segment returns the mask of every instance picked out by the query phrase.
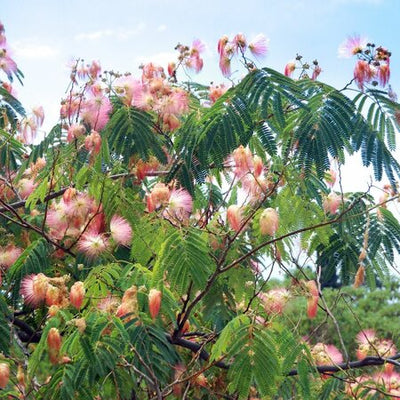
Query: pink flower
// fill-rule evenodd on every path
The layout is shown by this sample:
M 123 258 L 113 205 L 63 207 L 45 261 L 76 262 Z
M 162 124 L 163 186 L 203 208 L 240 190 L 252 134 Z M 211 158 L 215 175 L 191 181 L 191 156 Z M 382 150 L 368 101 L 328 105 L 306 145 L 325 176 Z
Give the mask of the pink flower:
M 29 306 L 35 308 L 45 301 L 47 289 L 49 284 L 48 277 L 41 273 L 37 274 L 32 274 L 27 276 L 23 278 L 21 282 L 20 293 L 24 299 L 24 302 Z
M 260 227 L 260 231 L 262 235 L 265 235 L 274 236 L 278 228 L 279 224 L 279 218 L 278 214 L 276 210 L 272 208 L 268 208 L 264 210 L 260 216 L 260 221 L 259 219 Z
M 212 84 L 209 89 L 209 97 L 211 101 L 211 103 L 215 103 L 215 101 L 225 93 L 228 89 L 224 84 L 216 85 Z
M 390 69 L 389 64 L 381 64 L 378 68 L 377 73 L 380 85 L 383 86 L 384 86 L 388 83 L 390 76 Z
M 267 314 L 282 314 L 287 303 L 291 296 L 289 291 L 285 288 L 275 288 L 277 289 L 272 289 L 265 293 L 260 293 L 259 296 L 263 303 L 264 308 Z
M 231 60 L 228 56 L 224 55 L 223 54 L 220 58 L 219 65 L 221 71 L 223 75 L 223 76 L 228 77 L 231 75 Z
M 318 290 L 315 280 L 311 280 L 306 282 L 305 283 L 307 294 L 307 314 L 308 318 L 312 319 L 316 317 L 317 312 L 318 308 L 319 293 Z
M 109 98 L 101 94 L 99 94 L 92 97 L 85 101 L 82 107 L 82 113 L 81 117 L 86 123 L 90 124 L 91 128 L 97 131 L 101 131 L 105 126 L 109 119 L 109 114 L 112 110 L 112 106 Z
M 4 49 L 0 49 L 0 69 L 4 71 L 10 81 L 12 81 L 12 74 L 16 72 L 18 68 L 16 63 L 8 54 L 7 50 L 3 48 Z
M 335 170 L 331 168 L 330 170 L 325 173 L 325 180 L 328 186 L 333 187 L 335 183 L 337 178 L 337 174 Z
M 358 60 L 355 66 L 354 71 L 354 77 L 358 87 L 362 90 L 363 90 L 364 86 L 364 84 L 370 82 L 371 78 L 374 76 L 375 72 L 367 61 L 363 60 Z
M 339 46 L 338 51 L 338 56 L 341 58 L 349 58 L 360 53 L 364 50 L 366 46 L 368 41 L 365 37 L 361 37 L 360 35 L 356 35 L 354 36 L 350 36 Z
M 78 251 L 84 253 L 88 258 L 92 259 L 97 257 L 103 253 L 108 249 L 108 240 L 102 234 L 98 234 L 90 232 L 85 232 L 81 237 L 78 242 L 77 247 Z
M 323 208 L 325 212 L 326 213 L 335 214 L 337 211 L 342 200 L 341 198 L 342 197 L 337 194 L 333 192 L 331 192 L 323 201 Z
M 7 269 L 17 260 L 22 253 L 22 249 L 19 248 L 12 244 L 10 244 L 4 248 L 0 246 L 0 267 Z
M 128 246 L 132 239 L 132 230 L 127 220 L 119 216 L 114 215 L 110 222 L 110 229 L 111 235 L 113 239 L 116 243 L 121 245 Z
M 284 75 L 290 77 L 295 70 L 296 69 L 296 65 L 295 62 L 291 61 L 287 63 L 284 70 Z
M 92 130 L 90 134 L 85 139 L 85 147 L 90 153 L 97 154 L 100 152 L 102 140 L 100 135 L 97 131 L 93 130 Z
M 316 65 L 313 70 L 312 76 L 311 78 L 312 80 L 316 80 L 318 76 L 319 76 L 322 71 L 321 67 L 317 65 Z
M 92 61 L 91 65 L 89 67 L 88 72 L 90 76 L 93 80 L 96 80 L 98 77 L 101 71 L 101 67 L 99 62 L 97 61 Z
M 42 126 L 42 125 L 44 121 L 44 110 L 42 106 L 38 106 L 31 109 L 34 117 L 35 123 L 36 121 L 37 126 Z
M 249 148 L 242 145 L 241 144 L 238 148 L 233 151 L 232 156 L 234 163 L 235 168 L 234 172 L 236 176 L 240 178 L 251 171 L 253 167 L 253 156 Z
M 81 308 L 82 304 L 85 294 L 85 290 L 83 282 L 79 281 L 76 281 L 72 286 L 70 290 L 69 298 L 72 305 L 79 310 Z
M 150 290 L 148 297 L 148 301 L 150 316 L 154 319 L 156 318 L 159 312 L 161 305 L 162 292 L 159 290 L 153 288 L 153 289 Z
M 224 35 L 219 39 L 217 48 L 218 50 L 219 55 L 221 56 L 223 55 L 225 51 L 225 47 L 229 41 L 229 39 L 227 35 Z
M 246 50 L 247 46 L 247 41 L 243 33 L 239 33 L 235 35 L 232 41 L 233 44 L 236 51 L 240 50 L 243 52 Z
M 81 124 L 72 124 L 68 129 L 67 137 L 67 141 L 70 143 L 74 141 L 76 139 L 84 135 L 86 131 L 86 130 L 85 126 Z
M 242 210 L 240 206 L 236 205 L 230 205 L 227 210 L 227 220 L 230 226 L 235 232 L 239 232 L 242 227 L 243 218 L 242 214 Z
M 248 47 L 251 53 L 255 56 L 257 56 L 262 57 L 266 55 L 268 51 L 268 40 L 264 35 L 260 34 L 259 34 L 249 43 Z
M 324 365 L 335 364 L 339 364 L 343 362 L 343 357 L 339 350 L 333 345 L 327 345 L 323 343 L 316 343 L 311 349 L 311 355 L 318 366 Z
M 192 207 L 193 203 L 191 195 L 186 190 L 181 188 L 182 189 L 175 189 L 171 191 L 167 207 L 165 211 L 165 215 L 168 219 L 168 217 L 172 217 L 173 219 L 177 219 L 181 221 L 187 219 L 192 211 Z
M 32 192 L 34 191 L 37 186 L 37 182 L 36 184 L 33 179 L 22 178 L 18 183 L 17 186 L 19 194 L 22 199 L 27 199 Z

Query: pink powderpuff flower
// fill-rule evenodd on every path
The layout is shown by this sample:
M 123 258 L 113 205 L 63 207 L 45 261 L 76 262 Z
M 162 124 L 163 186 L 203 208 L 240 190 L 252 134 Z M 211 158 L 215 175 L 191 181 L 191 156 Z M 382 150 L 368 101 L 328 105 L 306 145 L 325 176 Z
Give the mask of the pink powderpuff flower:
M 317 312 L 318 308 L 319 293 L 318 290 L 316 283 L 313 279 L 309 281 L 305 282 L 307 299 L 307 314 L 308 318 L 312 319 L 316 317 Z
M 229 57 L 224 54 L 220 57 L 219 64 L 219 66 L 222 73 L 224 77 L 229 77 L 231 74 L 231 61 L 230 57 Z
M 325 180 L 328 186 L 333 187 L 335 183 L 337 178 L 337 174 L 335 170 L 332 167 L 329 171 L 325 172 Z
M 109 114 L 112 110 L 112 106 L 110 101 L 108 97 L 101 94 L 95 96 L 88 99 L 83 103 L 82 108 L 82 115 L 81 113 L 82 120 L 89 124 L 93 130 L 100 131 L 104 128 L 107 123 L 109 119 Z
M 9 56 L 8 51 L 4 48 L 0 50 L 0 70 L 3 70 L 7 76 L 10 81 L 12 81 L 12 74 L 16 72 L 18 68 L 16 62 Z
M 23 199 L 27 199 L 37 186 L 37 182 L 36 184 L 33 179 L 23 178 L 18 182 L 17 186 L 18 192 L 22 200 Z
M 134 284 L 133 286 L 127 289 L 123 295 L 121 303 L 116 312 L 116 316 L 121 318 L 128 314 L 133 314 L 129 317 L 124 319 L 127 323 L 131 318 L 132 320 L 137 315 L 138 309 L 137 292 L 137 288 Z
M 375 74 L 375 71 L 367 61 L 363 60 L 358 60 L 355 66 L 354 71 L 354 77 L 358 87 L 362 90 L 364 89 L 364 84 L 370 82 L 372 78 Z
M 171 132 L 172 132 L 179 128 L 181 124 L 181 123 L 177 116 L 173 114 L 164 114 L 163 117 L 163 128 L 168 131 Z
M 158 111 L 162 113 L 170 114 L 181 115 L 189 110 L 189 101 L 187 93 L 182 90 L 179 89 L 175 90 L 167 96 L 164 96 L 158 104 Z
M 291 61 L 287 63 L 284 70 L 284 75 L 290 77 L 295 70 L 296 69 L 296 65 L 294 61 Z
M 21 282 L 20 293 L 24 299 L 25 304 L 34 308 L 38 307 L 40 304 L 44 303 L 46 298 L 46 294 L 49 283 L 49 278 L 40 272 L 39 274 L 32 274 L 27 276 L 23 278 Z
M 200 39 L 196 39 L 192 42 L 192 46 L 190 51 L 191 53 L 191 55 L 203 53 L 205 49 L 205 45 Z
M 236 52 L 240 50 L 240 51 L 244 52 L 246 50 L 247 46 L 247 41 L 243 33 L 239 33 L 235 35 L 232 41 L 234 47 Z
M 260 216 L 259 225 L 260 223 L 260 231 L 262 235 L 265 235 L 274 236 L 279 226 L 279 218 L 278 214 L 276 210 L 272 208 L 268 208 L 264 210 Z
M 91 64 L 88 69 L 88 72 L 90 76 L 93 80 L 96 80 L 101 72 L 101 67 L 99 62 L 94 60 Z
M 86 129 L 84 125 L 80 124 L 72 124 L 68 129 L 67 135 L 67 139 L 68 143 L 70 143 L 74 141 L 76 139 L 82 136 L 86 133 Z
M 76 281 L 72 286 L 70 290 L 69 298 L 72 305 L 79 310 L 81 308 L 85 294 L 85 290 L 83 282 L 79 281 Z
M 187 219 L 192 211 L 193 201 L 191 195 L 185 189 L 179 188 L 181 189 L 175 189 L 171 191 L 167 207 L 165 211 L 165 217 L 171 217 L 174 219 L 178 219 L 179 221 L 183 221 Z
M 341 58 L 349 58 L 353 56 L 361 53 L 366 47 L 368 41 L 366 38 L 359 35 L 354 35 L 356 36 L 349 36 L 346 40 L 342 42 L 338 49 L 338 56 Z
M 108 241 L 106 237 L 102 234 L 98 234 L 90 232 L 87 232 L 82 235 L 77 244 L 77 250 L 85 254 L 89 259 L 93 259 L 99 256 L 103 253 L 108 250 Z
M 156 318 L 159 312 L 161 305 L 162 292 L 160 290 L 152 288 L 149 292 L 148 299 L 149 312 L 152 319 Z
M 235 232 L 239 232 L 241 229 L 243 220 L 242 209 L 240 206 L 236 205 L 230 205 L 227 210 L 227 220 L 230 226 Z
M 32 117 L 27 117 L 22 120 L 20 125 L 21 141 L 25 144 L 32 144 L 36 136 L 38 128 L 38 126 L 34 118 Z
M 222 96 L 228 89 L 228 87 L 223 84 L 217 85 L 212 84 L 209 89 L 209 97 L 212 104 L 216 102 L 216 100 Z
M 382 87 L 386 86 L 387 82 L 388 83 L 390 76 L 390 69 L 389 64 L 381 64 L 378 68 L 377 73 L 379 82 Z
M 341 196 L 337 194 L 334 192 L 330 192 L 330 193 L 323 201 L 323 208 L 325 213 L 329 213 L 333 215 L 336 213 L 342 200 Z
M 132 239 L 132 230 L 127 220 L 119 216 L 114 215 L 110 222 L 110 230 L 111 236 L 116 243 L 120 245 L 129 246 Z
M 123 103 L 128 106 L 132 105 L 133 98 L 135 93 L 141 93 L 143 90 L 143 84 L 139 80 L 135 79 L 131 76 L 125 76 L 117 78 L 114 82 L 113 87 L 117 95 L 123 99 Z
M 343 362 L 343 357 L 340 351 L 333 345 L 329 345 L 322 343 L 316 343 L 311 349 L 311 354 L 315 362 L 318 366 L 325 365 L 335 364 L 339 364 Z
M 282 314 L 291 296 L 290 292 L 285 288 L 275 288 L 277 289 L 272 289 L 267 292 L 259 294 L 259 297 L 262 301 L 265 310 L 267 314 Z
M 160 207 L 168 203 L 170 195 L 170 189 L 163 183 L 158 182 L 160 183 L 156 183 L 151 192 L 149 196 L 147 196 L 148 202 L 148 208 L 149 212 L 151 212 Z
M 97 154 L 100 152 L 102 140 L 100 135 L 97 131 L 93 130 L 92 130 L 90 134 L 85 139 L 85 147 L 89 152 L 90 153 Z
M 0 267 L 7 269 L 17 260 L 22 253 L 22 249 L 15 246 L 15 245 L 11 244 L 5 247 L 0 247 Z
M 226 34 L 219 39 L 217 47 L 219 55 L 222 56 L 224 54 L 225 50 L 225 46 L 228 44 L 229 40 L 228 36 Z
M 258 34 L 257 36 L 253 38 L 251 42 L 247 45 L 251 53 L 255 56 L 262 57 L 266 55 L 268 51 L 268 39 L 262 34 Z
M 322 71 L 321 67 L 317 65 L 316 65 L 313 70 L 312 76 L 311 78 L 312 80 L 316 80 L 318 76 L 319 76 Z
M 0 363 L 0 389 L 5 389 L 9 381 L 10 373 L 9 363 Z
M 242 145 L 241 144 L 238 148 L 233 151 L 232 156 L 234 163 L 235 170 L 234 171 L 235 175 L 239 178 L 248 173 L 253 169 L 253 156 L 249 148 Z
M 33 118 L 39 128 L 43 124 L 45 115 L 44 114 L 44 110 L 42 106 L 39 106 L 32 108 Z

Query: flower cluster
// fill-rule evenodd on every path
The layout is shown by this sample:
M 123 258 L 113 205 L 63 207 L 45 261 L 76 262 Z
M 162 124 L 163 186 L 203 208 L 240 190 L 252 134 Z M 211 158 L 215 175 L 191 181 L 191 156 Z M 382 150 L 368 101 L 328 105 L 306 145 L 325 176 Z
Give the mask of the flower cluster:
M 355 56 L 358 58 L 354 70 L 354 78 L 360 90 L 364 90 L 365 84 L 371 84 L 373 87 L 378 85 L 385 87 L 388 83 L 390 76 L 390 62 L 391 52 L 381 46 L 377 47 L 374 43 L 367 42 L 367 39 L 359 36 L 355 36 L 353 37 L 348 37 L 340 46 L 338 51 L 340 57 L 350 57 Z
M 295 295 L 299 294 L 307 298 L 307 314 L 310 319 L 315 318 L 317 311 L 319 296 L 318 288 L 314 280 L 305 281 L 304 280 L 296 282 L 291 291 L 285 288 L 274 288 L 266 292 L 260 292 L 258 296 L 260 299 L 266 313 L 270 315 L 282 314 L 284 311 L 290 299 Z M 297 289 L 300 288 L 300 291 Z
M 0 200 L 7 202 L 18 199 L 27 199 L 37 186 L 38 174 L 46 165 L 46 160 L 40 157 L 26 169 L 20 177 L 13 171 L 5 171 L 1 177 L 0 175 Z
M 357 358 L 361 360 L 368 356 L 391 357 L 397 353 L 396 347 L 392 341 L 387 339 L 380 339 L 376 334 L 375 330 L 367 329 L 369 330 L 364 330 L 358 333 L 356 339 L 358 346 L 356 353 Z M 390 370 L 392 366 L 393 367 L 390 363 L 386 365 Z
M 122 101 L 128 106 L 133 106 L 146 111 L 150 111 L 156 113 L 160 124 L 164 130 L 172 132 L 178 128 L 181 123 L 179 117 L 186 113 L 189 109 L 189 100 L 187 92 L 180 88 L 172 85 L 168 80 L 162 66 L 151 63 L 142 66 L 142 75 L 141 80 L 136 79 L 129 75 L 120 77 L 116 79 L 113 85 L 113 89 L 117 95 L 121 97 Z
M 0 21 L 0 68 L 6 75 L 9 81 L 12 82 L 14 73 L 19 78 L 17 64 L 10 55 L 10 50 L 7 44 L 5 33 L 4 25 Z M 5 85 L 1 80 L 0 82 L 11 94 L 12 90 L 11 85 L 7 84 Z
M 231 41 L 228 36 L 225 35 L 220 38 L 218 42 L 219 66 L 222 73 L 225 77 L 231 77 L 231 63 L 234 56 L 238 55 L 243 58 L 245 66 L 250 69 L 254 68 L 253 63 L 249 61 L 245 55 L 245 53 L 248 49 L 253 56 L 265 56 L 268 50 L 268 42 L 264 35 L 260 34 L 255 37 L 252 41 L 248 42 L 247 39 L 243 33 L 237 33 Z
M 309 71 L 312 70 L 311 79 L 315 81 L 322 71 L 317 60 L 313 60 L 312 64 L 302 61 L 302 56 L 297 54 L 295 59 L 288 62 L 285 67 L 284 72 L 285 76 L 291 77 L 296 69 L 300 71 L 299 75 L 299 79 L 304 78 L 309 78 Z
M 173 82 L 177 81 L 176 77 L 177 69 L 181 66 L 185 67 L 190 70 L 192 70 L 197 73 L 201 71 L 203 67 L 203 60 L 200 55 L 204 51 L 205 47 L 203 43 L 199 39 L 195 39 L 190 47 L 186 45 L 178 44 L 175 48 L 179 53 L 178 59 L 178 63 L 170 62 L 167 69 L 169 77 Z
M 116 245 L 129 246 L 132 236 L 132 230 L 128 222 L 123 218 L 117 215 L 112 216 L 107 232 L 105 217 L 101 206 L 96 203 L 94 199 L 87 195 L 72 188 L 68 188 L 61 199 L 57 202 L 53 202 L 48 210 L 46 218 L 46 224 L 49 229 L 50 236 L 55 240 L 62 242 L 66 246 L 73 246 L 77 241 L 77 249 L 90 258 L 95 258 L 110 248 L 110 237 Z
M 183 188 L 176 189 L 172 189 L 163 183 L 157 183 L 152 189 L 150 193 L 146 196 L 147 208 L 149 212 L 161 209 L 163 217 L 171 221 L 178 222 L 183 222 L 187 221 L 192 211 L 192 207 L 193 203 L 191 195 Z
M 243 190 L 248 197 L 250 203 L 254 203 L 262 199 L 275 184 L 268 173 L 268 169 L 264 164 L 261 158 L 257 155 L 253 155 L 250 149 L 241 145 L 227 158 L 226 166 L 232 168 L 235 176 L 239 181 Z

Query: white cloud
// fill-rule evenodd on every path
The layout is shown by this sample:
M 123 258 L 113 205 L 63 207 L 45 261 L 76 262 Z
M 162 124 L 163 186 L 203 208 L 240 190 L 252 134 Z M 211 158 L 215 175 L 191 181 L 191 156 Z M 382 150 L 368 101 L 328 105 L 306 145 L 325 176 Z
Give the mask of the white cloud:
M 158 26 L 157 29 L 158 32 L 164 32 L 167 28 L 168 27 L 164 24 L 162 24 Z
M 17 58 L 38 59 L 42 59 L 51 58 L 59 54 L 61 52 L 58 48 L 48 45 L 44 44 L 40 44 L 36 41 L 32 39 L 28 39 L 30 40 L 18 41 L 13 43 L 13 49 L 15 54 Z
M 151 62 L 158 64 L 164 67 L 166 67 L 170 61 L 175 61 L 177 57 L 177 53 L 175 52 L 160 52 L 149 56 L 137 57 L 136 57 L 134 61 L 137 64 L 145 64 Z
M 89 32 L 82 32 L 78 34 L 74 37 L 76 41 L 90 40 L 92 41 L 102 39 L 106 37 L 113 37 L 119 40 L 124 40 L 136 35 L 140 33 L 146 28 L 146 24 L 142 22 L 132 29 L 124 29 L 120 28 L 116 29 L 106 29 L 97 31 Z

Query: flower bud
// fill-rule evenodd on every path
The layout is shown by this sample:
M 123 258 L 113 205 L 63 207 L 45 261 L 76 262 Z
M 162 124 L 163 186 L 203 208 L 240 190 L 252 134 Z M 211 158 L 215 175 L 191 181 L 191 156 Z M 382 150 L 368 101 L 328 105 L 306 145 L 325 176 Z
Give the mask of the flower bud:
M 149 293 L 148 299 L 149 305 L 149 310 L 150 314 L 153 319 L 156 318 L 159 312 L 161 306 L 161 302 L 162 294 L 160 290 L 155 289 L 151 289 Z
M 262 213 L 260 217 L 260 231 L 262 235 L 266 235 L 273 236 L 276 232 L 278 228 L 279 222 L 279 218 L 277 213 L 275 209 L 271 208 L 266 208 Z
M 59 351 L 61 347 L 61 337 L 58 329 L 53 327 L 49 331 L 47 339 L 47 342 L 49 349 Z
M 7 386 L 9 379 L 10 372 L 9 367 L 10 366 L 6 363 L 0 363 L 0 388 L 3 389 Z
M 69 298 L 72 305 L 79 310 L 81 308 L 82 304 L 85 294 L 85 290 L 83 282 L 77 281 L 72 286 L 70 290 Z

